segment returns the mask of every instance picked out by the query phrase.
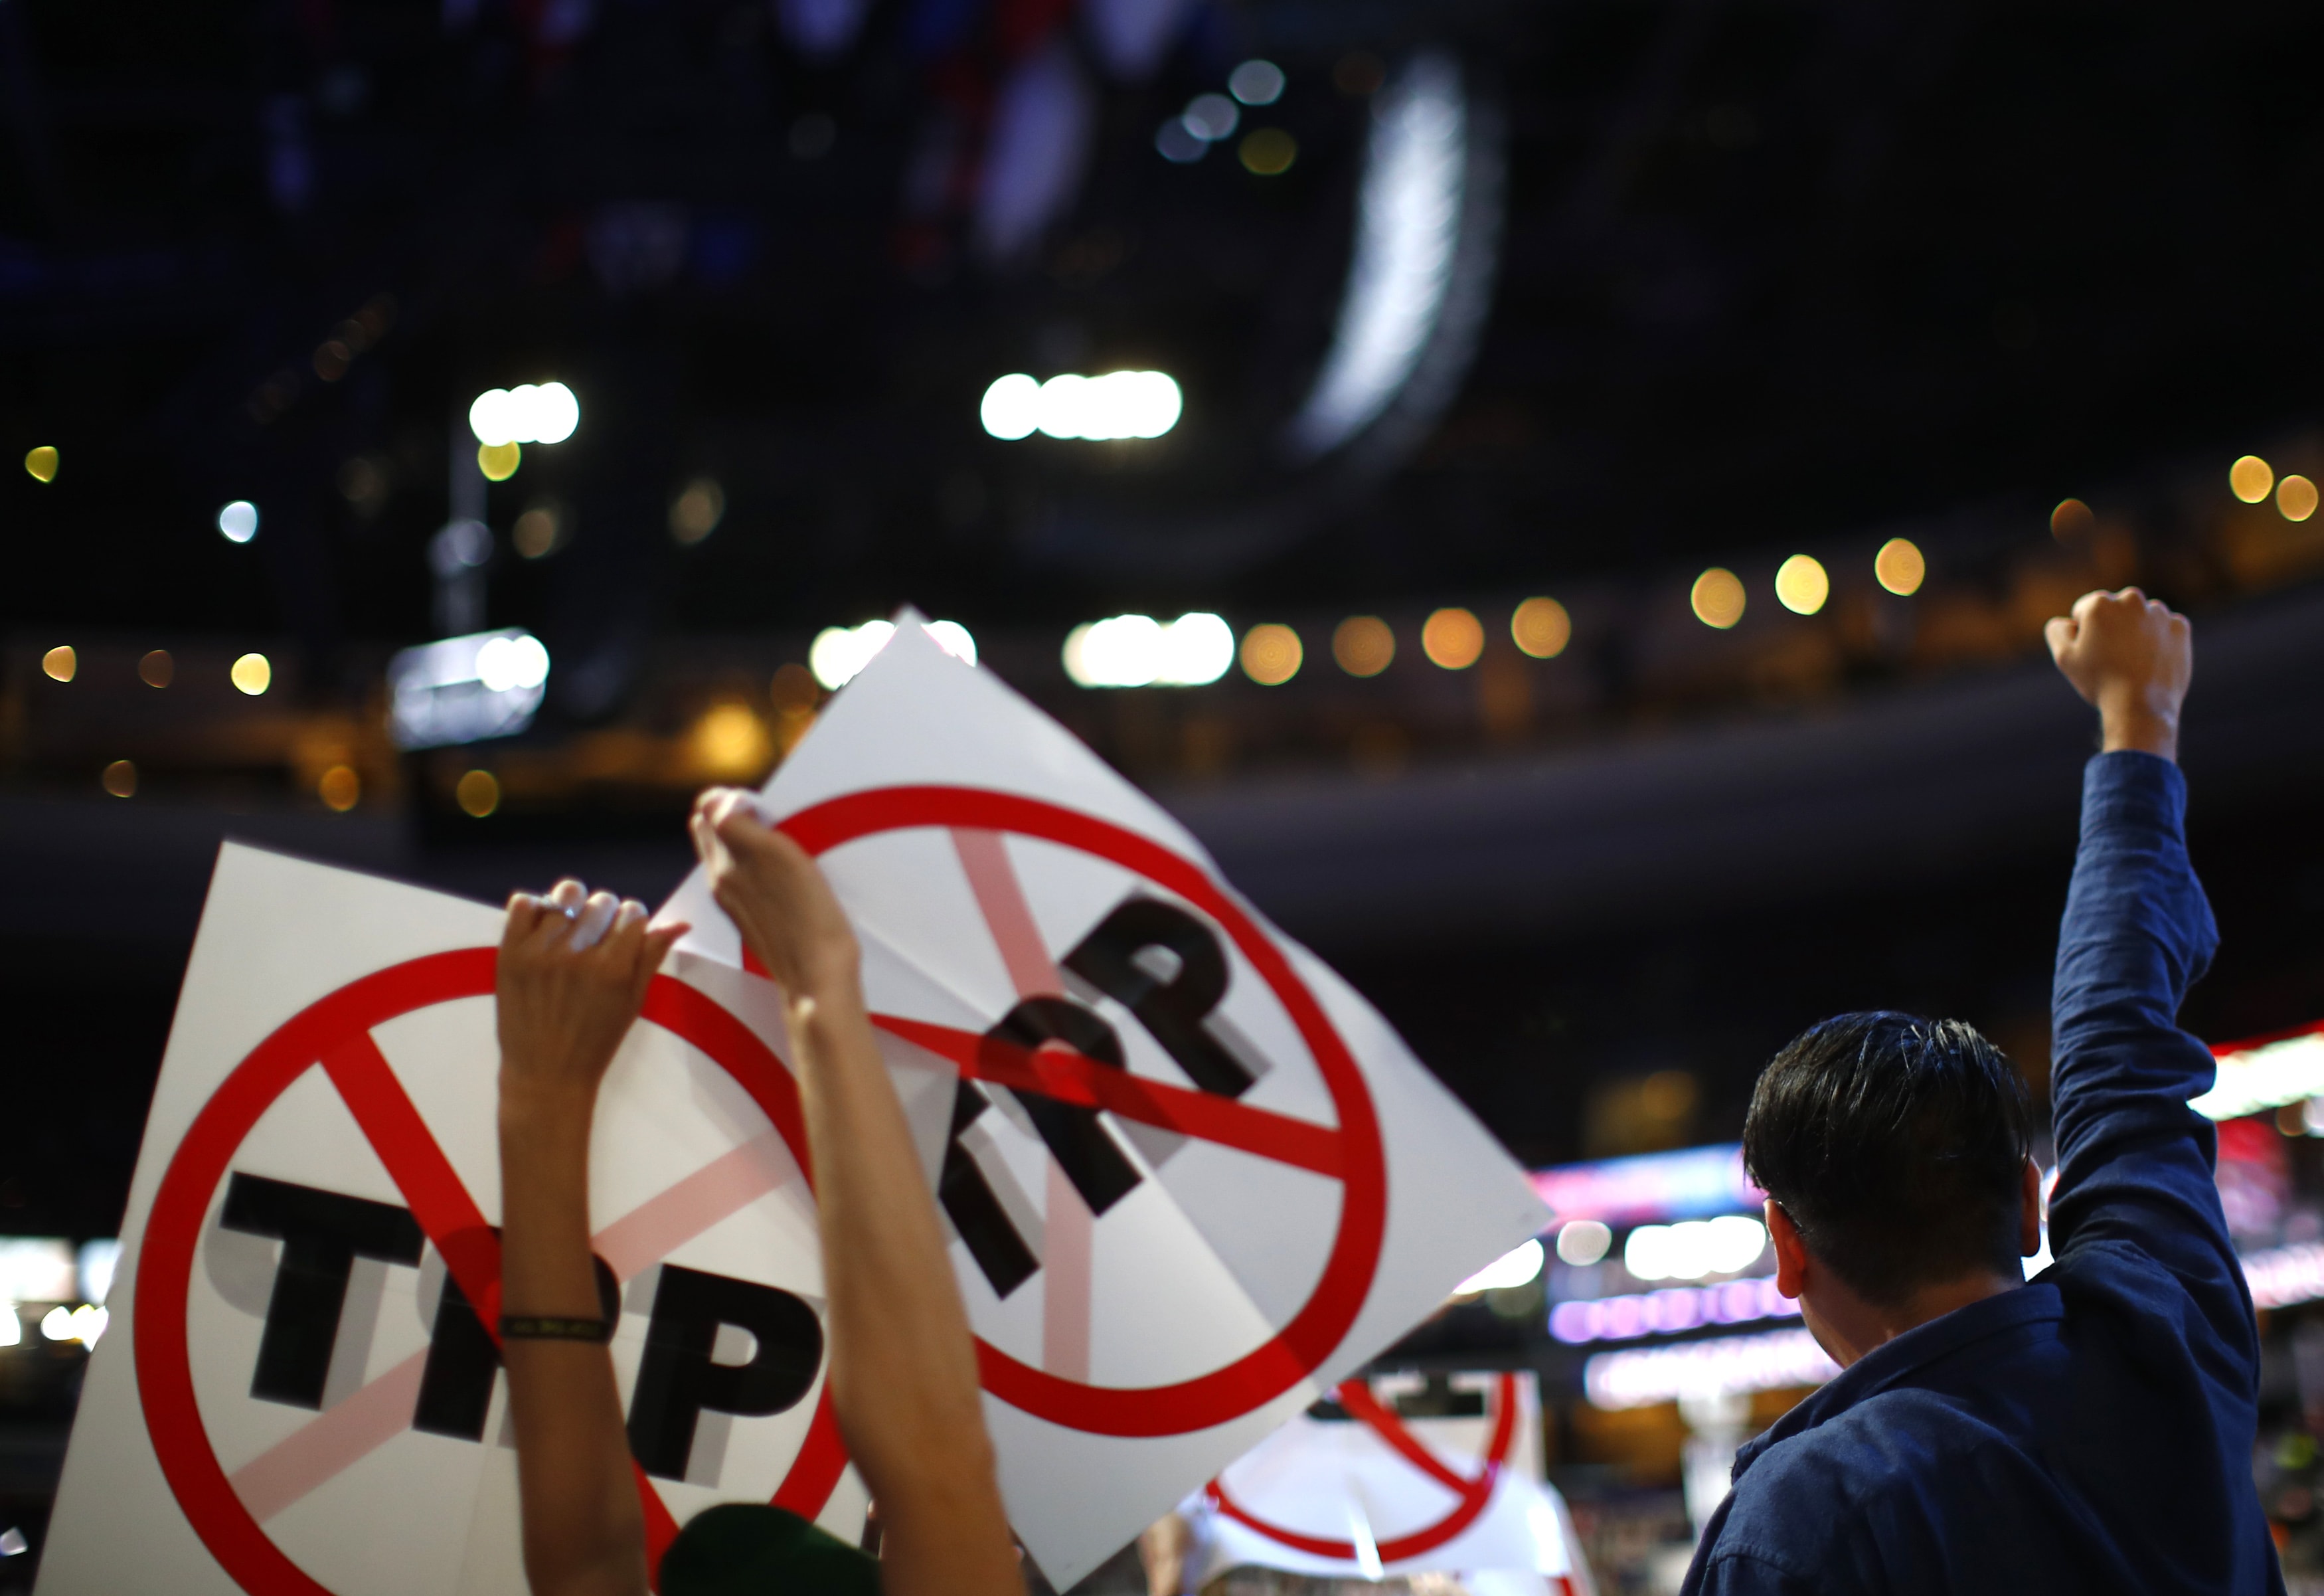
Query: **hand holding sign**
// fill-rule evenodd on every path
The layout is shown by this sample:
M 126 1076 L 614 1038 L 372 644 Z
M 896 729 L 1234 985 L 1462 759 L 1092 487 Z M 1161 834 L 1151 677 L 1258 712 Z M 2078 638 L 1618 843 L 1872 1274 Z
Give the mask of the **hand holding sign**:
M 497 1024 L 506 1089 L 526 1097 L 563 1091 L 582 1093 L 590 1106 L 618 1047 L 634 1024 L 648 987 L 669 947 L 687 928 L 683 924 L 648 930 L 643 905 L 604 892 L 589 895 L 579 881 L 567 878 L 543 898 L 518 892 L 510 901 L 497 963 Z
M 165 1056 L 125 1219 L 114 1327 L 92 1360 L 43 1562 L 42 1596 L 166 1589 L 207 1596 L 514 1596 L 525 1589 L 501 1361 L 502 1231 L 524 1222 L 503 1208 L 494 999 L 502 914 L 456 899 L 230 845 L 222 852 Z M 828 1391 L 816 1209 L 779 1006 L 763 982 L 679 954 L 644 986 L 641 1018 L 611 1057 L 589 1142 L 586 1234 L 575 1248 L 613 1287 L 614 1414 L 641 1471 L 616 1481 L 643 1515 L 649 1554 L 713 1502 L 772 1500 L 851 1540 L 861 1531 L 866 1499 L 846 1465 Z M 634 970 L 602 972 L 620 1010 L 632 1001 Z M 556 1307 L 605 1312 L 586 1282 Z
M 698 796 L 688 826 L 718 907 L 736 924 L 767 974 L 792 996 L 835 986 L 853 988 L 858 981 L 860 956 L 853 929 L 815 863 L 794 841 L 772 828 L 772 819 L 752 795 L 734 789 L 714 788 Z
M 525 1571 L 537 1591 L 622 1588 L 643 1582 L 649 1563 L 645 1506 L 654 1491 L 632 1459 L 612 1361 L 601 1343 L 612 1340 L 616 1300 L 590 1249 L 587 1197 L 590 1130 L 603 1078 L 622 1040 L 635 1025 L 650 986 L 681 927 L 647 931 L 643 907 L 564 880 L 545 899 L 518 892 L 509 904 L 496 964 L 496 1029 L 501 1048 L 499 1121 L 503 1188 L 503 1314 L 486 1333 L 501 1343 L 519 1456 Z M 652 1458 L 655 1426 L 646 1425 L 645 1456 Z
M 1464 1274 L 1536 1231 L 1545 1217 L 1518 1169 L 1351 989 L 1236 897 L 1184 829 L 1033 706 L 908 624 L 826 709 L 758 800 L 768 821 L 828 877 L 862 953 L 862 989 L 947 1227 L 954 1275 L 969 1312 L 1004 1493 L 1015 1527 L 1054 1584 L 1068 1585 L 1221 1466 L 1314 1400 L 1434 1307 Z M 782 979 L 779 950 L 756 957 L 727 913 L 715 854 L 660 911 L 694 926 L 679 948 Z M 749 812 L 722 798 L 715 825 L 740 871 Z

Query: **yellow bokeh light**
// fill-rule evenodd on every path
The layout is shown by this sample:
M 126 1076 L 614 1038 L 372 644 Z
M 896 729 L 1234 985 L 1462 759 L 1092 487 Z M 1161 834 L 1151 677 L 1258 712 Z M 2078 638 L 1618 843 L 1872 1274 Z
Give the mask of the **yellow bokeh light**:
M 1830 578 L 1820 562 L 1807 554 L 1795 554 L 1784 561 L 1777 572 L 1775 586 L 1779 601 L 1788 609 L 1798 614 L 1810 615 L 1820 612 L 1830 595 Z
M 101 780 L 105 790 L 113 796 L 124 798 L 134 796 L 137 786 L 138 773 L 134 762 L 124 759 L 113 761 L 105 768 Z
M 353 808 L 359 801 L 361 791 L 360 778 L 352 768 L 344 764 L 335 764 L 324 771 L 318 783 L 318 793 L 322 802 L 333 811 L 344 813 Z
M 1734 573 L 1723 567 L 1710 567 L 1695 579 L 1691 594 L 1692 611 L 1705 625 L 1720 630 L 1729 629 L 1740 621 L 1746 607 L 1746 594 L 1743 585 Z
M 1538 596 L 1523 601 L 1512 614 L 1511 636 L 1518 650 L 1534 659 L 1550 659 L 1558 656 L 1568 645 L 1572 633 L 1571 617 L 1563 605 L 1553 597 Z
M 140 678 L 148 685 L 156 688 L 167 688 L 174 678 L 174 661 L 168 650 L 157 649 L 149 651 L 141 658 L 138 669 Z
M 479 469 L 487 480 L 495 483 L 504 481 L 513 475 L 521 464 L 521 446 L 513 442 L 496 445 L 479 445 L 476 456 Z
M 471 816 L 480 818 L 491 816 L 498 807 L 501 796 L 500 785 L 491 772 L 479 769 L 472 769 L 462 775 L 456 785 L 455 797 L 461 809 Z
M 1422 640 L 1423 653 L 1434 663 L 1446 669 L 1463 669 L 1474 664 L 1483 651 L 1484 630 L 1477 617 L 1466 608 L 1448 607 L 1433 612 L 1424 625 Z
M 2319 491 L 2315 484 L 2306 476 L 2295 474 L 2283 476 L 2276 489 L 2276 501 L 2279 511 L 2286 519 L 2294 521 L 2305 521 L 2315 513 L 2319 506 Z
M 31 449 L 24 457 L 23 464 L 27 473 L 38 481 L 45 484 L 53 481 L 58 473 L 60 462 L 60 451 L 52 446 L 39 446 Z
M 1335 660 L 1347 673 L 1360 678 L 1375 677 L 1387 669 L 1395 657 L 1396 646 L 1393 630 L 1379 617 L 1365 615 L 1344 619 L 1335 630 L 1332 647 Z
M 244 694 L 255 697 L 264 694 L 271 685 L 272 676 L 271 663 L 263 654 L 247 653 L 235 660 L 230 669 L 230 678 L 234 686 Z
M 1911 596 L 1919 590 L 1926 577 L 1926 564 L 1922 551 L 1911 540 L 1895 537 L 1884 544 L 1876 556 L 1875 575 L 1881 586 L 1890 593 L 1902 596 Z
M 78 665 L 76 650 L 71 646 L 57 646 L 47 650 L 42 657 L 42 667 L 45 675 L 60 683 L 69 683 L 74 679 Z
M 1278 175 L 1287 170 L 1296 159 L 1297 144 L 1292 134 L 1279 128 L 1267 127 L 1255 130 L 1243 138 L 1238 150 L 1241 162 L 1252 173 L 1268 176 Z
M 1244 671 L 1253 681 L 1268 686 L 1282 685 L 1295 677 L 1304 662 L 1304 647 L 1296 630 L 1287 625 L 1271 623 L 1256 625 L 1247 632 L 1240 647 L 1240 661 Z
M 2237 459 L 2231 467 L 2229 475 L 2231 490 L 2243 503 L 2256 504 L 2264 500 L 2273 487 L 2275 479 L 2273 468 L 2265 460 L 2255 456 L 2247 455 Z
M 765 725 L 749 706 L 730 701 L 711 706 L 696 724 L 692 735 L 693 752 L 698 764 L 712 776 L 740 780 L 762 775 L 773 758 L 773 743 Z

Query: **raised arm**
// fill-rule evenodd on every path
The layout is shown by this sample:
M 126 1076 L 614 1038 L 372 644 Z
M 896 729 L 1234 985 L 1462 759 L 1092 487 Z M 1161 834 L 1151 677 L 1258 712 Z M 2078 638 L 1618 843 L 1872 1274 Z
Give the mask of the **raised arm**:
M 573 1339 L 604 1315 L 589 1243 L 587 1147 L 599 1085 L 618 1046 L 637 1018 L 646 988 L 683 925 L 649 932 L 643 905 L 585 894 L 579 882 L 565 881 L 545 899 L 521 893 L 511 900 L 498 965 L 497 1001 L 502 1056 L 499 1122 L 503 1172 L 503 1319 L 511 1334 L 502 1345 L 517 1445 L 524 1564 L 533 1596 L 642 1596 L 647 1588 L 644 1526 L 612 1362 L 603 1339 Z
M 995 1479 L 993 1455 L 982 1422 L 973 1337 L 905 1116 L 879 1052 L 862 996 L 857 945 L 842 910 L 813 861 L 788 837 L 771 830 L 747 793 L 715 789 L 697 800 L 692 829 L 715 896 L 783 992 L 814 1168 L 830 1319 L 830 1386 L 843 1437 L 880 1510 L 882 1588 L 891 1596 L 1021 1596 L 1024 1588 Z
M 2135 590 L 2085 595 L 2070 617 L 2050 621 L 2047 638 L 2062 673 L 2100 711 L 2104 751 L 2086 770 L 2080 845 L 2061 934 L 2053 992 L 2053 1115 L 2061 1172 L 2051 1211 L 2052 1249 L 2062 1264 L 2079 1249 L 2110 1241 L 2141 1249 L 2182 1278 L 2221 1332 L 2248 1341 L 2252 1315 L 2214 1182 L 2215 1130 L 2186 1103 L 2212 1084 L 2216 1066 L 2207 1047 L 2175 1024 L 2184 993 L 2207 968 L 2218 931 L 2184 846 L 2185 781 L 2175 763 L 2180 711 L 2192 668 L 2188 622 Z

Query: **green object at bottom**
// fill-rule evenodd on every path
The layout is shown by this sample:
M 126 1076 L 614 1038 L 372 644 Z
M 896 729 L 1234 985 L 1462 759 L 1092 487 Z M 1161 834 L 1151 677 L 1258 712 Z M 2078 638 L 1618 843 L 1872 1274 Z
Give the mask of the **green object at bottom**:
M 659 1568 L 660 1596 L 878 1596 L 881 1585 L 877 1561 L 786 1509 L 731 1502 L 707 1508 L 687 1523 L 667 1550 Z

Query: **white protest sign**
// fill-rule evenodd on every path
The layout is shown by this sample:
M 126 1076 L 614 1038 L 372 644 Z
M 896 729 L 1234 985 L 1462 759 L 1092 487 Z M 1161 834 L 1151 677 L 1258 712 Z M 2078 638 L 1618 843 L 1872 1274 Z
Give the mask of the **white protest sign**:
M 1542 1479 L 1538 1391 L 1531 1372 L 1456 1374 L 1449 1382 L 1452 1413 L 1410 1417 L 1397 1412 L 1399 1388 L 1418 1385 L 1418 1377 L 1342 1383 L 1335 1401 L 1293 1420 L 1229 1466 L 1188 1506 L 1200 1547 L 1194 1589 L 1233 1566 L 1256 1565 L 1320 1576 L 1372 1580 L 1421 1572 L 1532 1577 L 1537 1589 L 1564 1596 L 1592 1596 L 1593 1585 L 1561 1497 Z
M 41 1572 L 40 1596 L 249 1591 L 254 1596 L 518 1596 L 525 1591 L 504 1382 L 497 1378 L 499 1167 L 493 973 L 501 913 L 467 901 L 230 844 L 221 851 L 163 1062 L 129 1202 L 110 1329 L 92 1356 Z M 780 1014 L 765 984 L 717 963 L 677 956 L 657 981 L 603 1088 L 592 1152 L 593 1246 L 621 1315 L 613 1352 L 654 1554 L 701 1508 L 728 1499 L 779 1501 L 852 1541 L 862 1531 L 865 1496 L 846 1464 L 825 1390 L 820 1256 L 794 1084 L 779 1057 Z
M 1182 826 L 991 674 L 942 651 L 908 613 L 891 641 L 831 703 L 762 794 L 772 818 L 822 862 L 863 945 L 867 995 L 954 1240 L 952 1256 L 974 1331 L 1004 1494 L 1017 1531 L 1054 1584 L 1062 1589 L 1435 1308 L 1462 1277 L 1539 1230 L 1547 1215 L 1516 1165 L 1349 986 L 1239 899 Z M 681 948 L 747 965 L 745 951 L 696 872 L 660 913 L 695 927 Z

